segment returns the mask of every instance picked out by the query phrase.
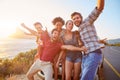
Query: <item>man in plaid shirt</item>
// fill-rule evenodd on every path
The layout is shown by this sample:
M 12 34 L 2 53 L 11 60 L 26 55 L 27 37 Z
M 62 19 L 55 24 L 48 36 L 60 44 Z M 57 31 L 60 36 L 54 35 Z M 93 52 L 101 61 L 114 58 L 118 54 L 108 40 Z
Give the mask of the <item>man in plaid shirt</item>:
M 87 53 L 84 54 L 82 60 L 82 68 L 81 79 L 79 80 L 94 80 L 94 76 L 95 77 L 98 66 L 102 58 L 101 49 L 100 51 L 101 47 L 101 43 L 100 45 L 99 41 L 96 31 L 94 24 L 94 22 L 98 17 L 102 11 L 104 7 L 104 0 L 97 0 L 97 6 L 87 18 L 83 21 L 82 22 L 82 17 L 80 13 L 79 12 L 75 12 L 71 14 L 71 17 L 75 25 L 77 26 L 80 33 L 81 38 L 84 43 L 84 44 L 87 48 Z

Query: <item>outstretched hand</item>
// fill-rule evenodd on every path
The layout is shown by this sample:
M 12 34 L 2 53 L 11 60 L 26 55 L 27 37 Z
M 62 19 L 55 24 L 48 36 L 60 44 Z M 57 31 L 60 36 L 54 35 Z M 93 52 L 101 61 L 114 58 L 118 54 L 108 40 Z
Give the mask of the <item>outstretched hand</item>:
M 27 26 L 23 23 L 21 23 L 22 28 L 23 27 L 25 27 Z
M 105 44 L 107 39 L 108 38 L 104 38 L 104 39 L 99 40 L 99 43 Z

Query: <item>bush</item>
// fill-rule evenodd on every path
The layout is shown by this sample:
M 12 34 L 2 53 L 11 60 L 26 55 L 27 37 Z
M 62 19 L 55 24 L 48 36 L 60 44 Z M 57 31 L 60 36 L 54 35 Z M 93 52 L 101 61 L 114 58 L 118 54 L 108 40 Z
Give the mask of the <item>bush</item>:
M 116 46 L 120 47 L 120 43 L 117 43 L 113 44 L 109 44 L 109 46 Z
M 12 59 L 1 59 L 0 62 L 0 76 L 5 77 L 9 75 L 15 74 L 19 74 L 26 73 L 27 72 L 29 68 L 32 64 L 34 60 L 34 55 L 35 55 L 37 51 L 38 50 L 34 49 L 29 51 L 23 53 L 23 52 L 18 54 L 17 56 Z
M 8 59 L 4 59 L 6 60 L 3 60 L 0 66 L 0 74 L 1 76 L 5 76 L 10 74 L 11 70 L 10 68 L 12 64 L 10 60 Z

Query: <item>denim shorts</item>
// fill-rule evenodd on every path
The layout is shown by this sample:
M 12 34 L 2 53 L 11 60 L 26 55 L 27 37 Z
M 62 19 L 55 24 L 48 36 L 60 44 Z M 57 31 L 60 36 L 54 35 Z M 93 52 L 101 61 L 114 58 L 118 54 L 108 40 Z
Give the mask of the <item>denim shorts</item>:
M 67 57 L 66 55 L 66 60 L 71 62 L 76 63 L 81 62 L 81 58 L 79 57 L 75 58 Z

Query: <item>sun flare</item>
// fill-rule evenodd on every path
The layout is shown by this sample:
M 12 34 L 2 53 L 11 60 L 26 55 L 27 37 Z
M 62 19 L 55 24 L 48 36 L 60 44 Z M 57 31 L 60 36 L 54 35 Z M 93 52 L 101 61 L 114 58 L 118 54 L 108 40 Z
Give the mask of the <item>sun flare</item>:
M 7 38 L 9 35 L 11 35 L 13 32 L 12 30 L 5 30 L 3 29 L 4 31 L 2 31 L 0 30 L 1 33 L 0 33 L 0 38 Z M 5 32 L 4 31 L 5 31 Z
M 16 22 L 12 22 L 4 21 L 5 22 L 0 22 L 0 38 L 6 38 L 10 35 L 15 32 L 17 25 L 17 23 Z

